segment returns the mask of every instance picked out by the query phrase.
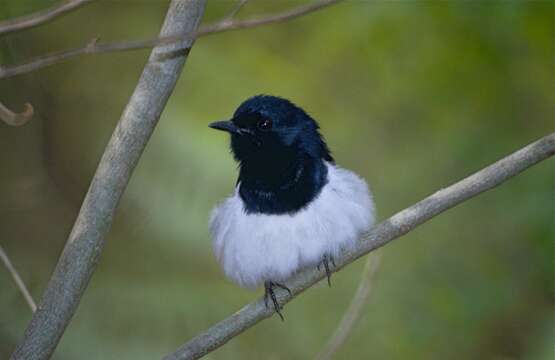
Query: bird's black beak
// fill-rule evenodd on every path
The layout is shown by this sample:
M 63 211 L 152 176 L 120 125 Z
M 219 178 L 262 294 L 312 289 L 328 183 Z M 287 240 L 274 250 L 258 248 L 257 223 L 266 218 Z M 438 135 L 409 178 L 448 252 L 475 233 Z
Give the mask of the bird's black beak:
M 217 121 L 210 124 L 209 125 L 211 128 L 228 132 L 232 134 L 240 134 L 240 129 L 231 121 Z

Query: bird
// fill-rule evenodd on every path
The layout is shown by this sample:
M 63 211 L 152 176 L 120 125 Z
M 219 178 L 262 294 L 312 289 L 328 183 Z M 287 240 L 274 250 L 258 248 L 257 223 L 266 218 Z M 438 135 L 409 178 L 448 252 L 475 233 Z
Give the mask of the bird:
M 254 289 L 264 285 L 264 300 L 268 309 L 268 298 L 272 300 L 274 310 L 284 320 L 275 292 L 276 287 L 291 292 L 283 282 L 300 269 L 323 266 L 330 287 L 331 267 L 336 265 L 334 260 L 341 252 L 354 249 L 360 236 L 374 225 L 375 207 L 372 194 L 365 180 L 353 172 L 337 165 L 316 121 L 304 110 L 287 99 L 269 95 L 256 95 L 242 102 L 229 120 L 212 122 L 209 127 L 229 133 L 231 153 L 238 164 L 238 178 L 233 193 L 213 209 L 209 221 L 209 226 L 215 257 L 228 278 L 243 288 Z

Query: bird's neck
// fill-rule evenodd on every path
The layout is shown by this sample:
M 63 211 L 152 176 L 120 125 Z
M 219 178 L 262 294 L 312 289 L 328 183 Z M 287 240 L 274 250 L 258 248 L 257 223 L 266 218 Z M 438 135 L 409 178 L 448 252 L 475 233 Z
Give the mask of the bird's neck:
M 238 182 L 239 186 L 239 194 L 244 202 L 246 213 L 275 214 L 293 214 L 307 206 L 310 202 L 316 198 L 327 181 L 327 168 L 323 159 L 314 158 L 307 154 L 291 153 L 283 153 L 278 157 L 268 158 L 262 155 L 241 162 Z

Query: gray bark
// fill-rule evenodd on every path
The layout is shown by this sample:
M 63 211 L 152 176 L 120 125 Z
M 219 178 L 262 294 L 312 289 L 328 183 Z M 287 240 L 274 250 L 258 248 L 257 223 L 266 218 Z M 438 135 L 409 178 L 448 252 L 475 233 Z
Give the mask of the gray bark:
M 443 212 L 481 193 L 499 185 L 537 163 L 555 154 L 555 132 L 521 149 L 474 174 L 446 188 L 440 190 L 414 205 L 399 212 L 376 226 L 369 232 L 362 237 L 355 251 L 345 253 L 339 258 L 334 260 L 337 266 L 334 271 L 339 270 L 359 258 L 416 228 L 416 227 Z M 198 359 L 224 344 L 231 339 L 261 321 L 272 316 L 274 312 L 272 307 L 267 309 L 262 298 L 247 305 L 237 312 L 198 335 L 163 359 L 167 360 L 188 359 Z M 292 296 L 280 289 L 276 290 L 279 303 L 283 305 L 322 279 L 326 275 L 314 268 L 301 270 L 284 284 L 292 291 Z
M 24 338 L 17 347 L 11 358 L 29 360 L 50 358 L 73 315 L 95 269 L 104 244 L 104 238 L 112 223 L 120 198 L 143 151 L 174 88 L 193 42 L 192 40 L 185 40 L 178 43 L 156 47 L 152 52 L 139 81 L 104 152 L 65 247 L 47 287 L 39 306 L 25 332 Z M 168 10 L 160 35 L 166 36 L 184 33 L 194 33 L 199 25 L 205 6 L 205 0 L 173 0 Z

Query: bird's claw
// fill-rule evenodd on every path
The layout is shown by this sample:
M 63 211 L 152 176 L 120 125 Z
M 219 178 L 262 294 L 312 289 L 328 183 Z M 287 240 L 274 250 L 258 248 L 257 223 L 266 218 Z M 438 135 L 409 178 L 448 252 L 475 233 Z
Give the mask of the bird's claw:
M 269 281 L 265 281 L 264 285 L 265 287 L 265 291 L 264 300 L 266 308 L 269 308 L 268 303 L 269 298 L 272 300 L 275 312 L 279 315 L 282 321 L 284 321 L 284 317 L 281 312 L 282 307 L 277 300 L 274 290 L 275 287 L 278 287 L 282 289 L 287 291 L 290 295 L 292 294 L 289 288 L 282 284 L 275 282 Z
M 330 288 L 331 286 L 331 278 L 330 263 L 332 264 L 335 269 L 336 267 L 336 263 L 335 265 L 334 257 L 330 254 L 325 254 L 322 260 L 317 266 L 318 271 L 320 271 L 322 264 L 326 273 L 327 281 Z

